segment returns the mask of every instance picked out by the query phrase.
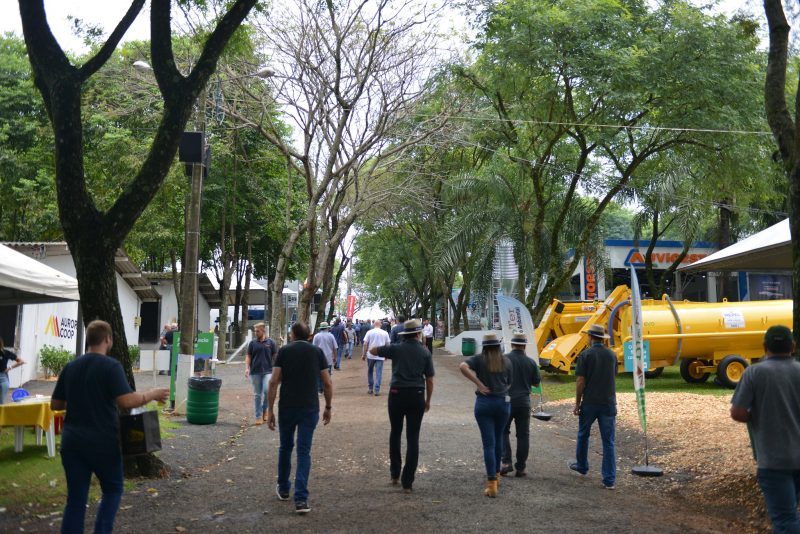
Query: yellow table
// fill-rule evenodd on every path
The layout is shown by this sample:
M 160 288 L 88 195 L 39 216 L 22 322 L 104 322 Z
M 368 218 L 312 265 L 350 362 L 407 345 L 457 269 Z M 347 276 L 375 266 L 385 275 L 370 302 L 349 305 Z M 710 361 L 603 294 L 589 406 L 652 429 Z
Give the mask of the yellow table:
M 55 457 L 55 448 L 54 415 L 63 415 L 64 411 L 51 411 L 49 397 L 39 398 L 34 397 L 20 402 L 5 404 L 0 404 L 0 426 L 13 426 L 15 430 L 15 439 L 14 446 L 15 452 L 22 452 L 23 446 L 24 426 L 35 426 L 37 431 L 37 445 L 41 445 L 42 431 L 46 436 L 47 451 L 49 457 Z

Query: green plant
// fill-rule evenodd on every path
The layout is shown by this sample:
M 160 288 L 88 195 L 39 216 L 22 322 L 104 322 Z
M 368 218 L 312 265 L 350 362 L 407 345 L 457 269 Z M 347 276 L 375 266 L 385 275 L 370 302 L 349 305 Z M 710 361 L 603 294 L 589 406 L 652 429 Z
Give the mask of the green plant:
M 130 360 L 131 363 L 134 364 L 139 361 L 140 357 L 140 347 L 137 345 L 129 345 L 128 348 Z
M 48 345 L 44 345 L 40 351 L 40 361 L 48 376 L 51 374 L 57 377 L 63 369 L 74 357 L 73 353 L 65 349 Z

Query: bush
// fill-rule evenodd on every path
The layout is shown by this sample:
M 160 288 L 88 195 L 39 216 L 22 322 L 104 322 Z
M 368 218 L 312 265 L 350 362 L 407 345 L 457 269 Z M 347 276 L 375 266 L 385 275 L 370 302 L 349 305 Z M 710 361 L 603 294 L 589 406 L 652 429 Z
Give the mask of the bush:
M 73 353 L 63 348 L 46 345 L 40 350 L 40 361 L 45 370 L 47 376 L 51 375 L 58 376 L 63 369 L 74 357 Z
M 137 345 L 129 345 L 128 348 L 129 353 L 130 361 L 133 367 L 139 366 L 140 352 L 140 347 Z

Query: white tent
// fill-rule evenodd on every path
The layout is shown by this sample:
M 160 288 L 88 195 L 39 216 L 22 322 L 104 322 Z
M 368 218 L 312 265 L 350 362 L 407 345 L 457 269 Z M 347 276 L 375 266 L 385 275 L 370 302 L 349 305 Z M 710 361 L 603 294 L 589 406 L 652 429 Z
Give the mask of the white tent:
M 14 250 L 0 243 L 0 305 L 11 305 L 80 300 L 77 280 L 38 261 Z
M 730 271 L 783 271 L 792 269 L 792 247 L 789 223 L 788 218 L 779 223 L 691 264 L 680 267 L 679 271 L 685 272 Z

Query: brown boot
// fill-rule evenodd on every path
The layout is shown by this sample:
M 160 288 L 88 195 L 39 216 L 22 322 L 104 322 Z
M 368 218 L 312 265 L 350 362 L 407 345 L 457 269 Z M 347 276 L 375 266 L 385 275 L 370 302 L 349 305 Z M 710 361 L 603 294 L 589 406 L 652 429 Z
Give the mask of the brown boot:
M 496 476 L 496 480 L 498 488 L 499 488 L 500 484 L 500 480 L 502 475 L 501 476 L 501 472 L 497 472 Z
M 487 497 L 496 498 L 498 490 L 498 485 L 497 480 L 487 480 L 486 486 L 484 492 Z

